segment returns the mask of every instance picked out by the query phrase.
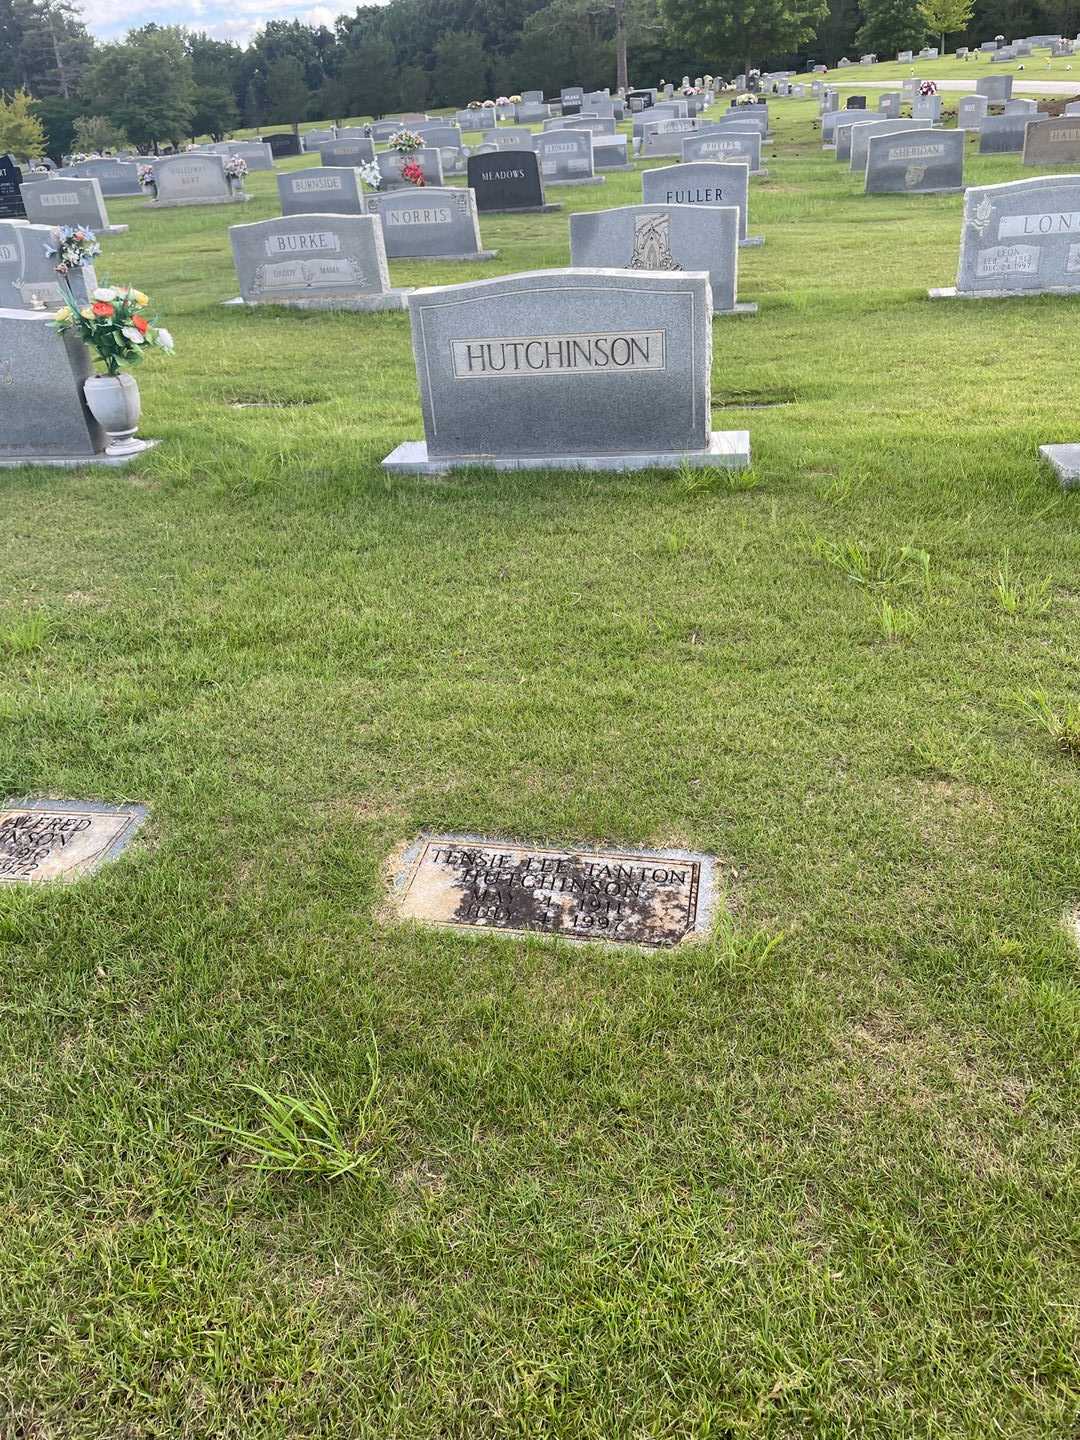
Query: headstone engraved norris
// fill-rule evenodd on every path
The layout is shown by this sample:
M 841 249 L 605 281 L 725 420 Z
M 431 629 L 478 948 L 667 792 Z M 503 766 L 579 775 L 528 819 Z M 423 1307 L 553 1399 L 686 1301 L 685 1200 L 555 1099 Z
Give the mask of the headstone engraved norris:
M 242 295 L 230 304 L 273 304 L 305 309 L 334 309 L 366 311 L 406 308 L 407 290 L 391 289 L 381 222 L 376 215 L 305 214 L 229 227 L 230 239 Z
M 409 191 L 375 192 L 367 196 L 368 211 L 381 219 L 386 252 L 389 258 L 435 259 L 461 261 L 479 261 L 493 259 L 499 252 L 482 248 L 474 193 L 470 189 L 426 187 Z
M 689 465 L 743 468 L 750 462 L 748 432 L 712 433 L 710 402 L 712 302 L 707 273 L 565 269 L 533 272 L 416 291 L 408 302 L 426 440 L 402 443 L 382 464 L 393 473 L 440 473 L 457 468 L 634 470 Z
M 966 191 L 957 282 L 955 288 L 930 290 L 931 298 L 977 298 L 1047 293 L 1080 294 L 1080 174 L 1037 177 L 990 186 L 972 187 Z
M 128 225 L 110 226 L 99 181 L 93 177 L 69 177 L 65 179 L 56 179 L 50 178 L 23 182 L 22 192 L 28 220 L 33 223 L 55 226 L 83 227 L 92 230 L 98 238 L 127 232 Z
M 333 166 L 290 171 L 278 175 L 277 180 L 282 215 L 321 213 L 356 215 L 365 214 L 365 202 L 359 172 L 355 169 Z
M 467 186 L 475 192 L 478 213 L 527 212 L 548 212 L 560 209 L 559 205 L 545 202 L 543 185 L 538 156 L 533 150 L 512 150 L 470 155 L 467 168 Z
M 963 189 L 963 173 L 965 138 L 961 130 L 918 129 L 896 134 L 871 136 L 869 141 L 865 166 L 865 190 L 866 194 L 889 193 L 954 193 Z
M 694 161 L 674 166 L 651 169 L 642 174 L 643 199 L 645 203 L 735 206 L 739 209 L 739 243 L 743 246 L 759 246 L 765 242 L 762 236 L 748 237 L 749 168 L 744 161 Z
M 633 946 L 670 947 L 709 930 L 713 898 L 714 862 L 710 857 L 679 852 L 563 850 L 471 838 L 424 836 L 408 850 L 394 880 L 393 905 L 399 917 L 433 924 L 518 934 L 541 933 L 579 941 L 605 941 Z
M 738 212 L 736 208 L 693 205 L 633 205 L 606 210 L 575 213 L 570 216 L 571 263 L 577 268 L 625 268 L 639 270 L 708 272 L 714 314 L 755 314 L 757 305 L 737 303 Z
M 129 844 L 146 817 L 146 808 L 138 805 L 115 805 L 65 801 L 25 800 L 0 803 L 0 883 L 33 884 L 56 880 L 69 882 L 94 872 L 103 864 L 116 857 Z

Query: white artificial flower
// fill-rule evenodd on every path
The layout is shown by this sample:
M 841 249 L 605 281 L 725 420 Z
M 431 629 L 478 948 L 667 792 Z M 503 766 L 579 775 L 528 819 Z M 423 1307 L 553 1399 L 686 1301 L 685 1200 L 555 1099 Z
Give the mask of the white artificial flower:
M 134 326 L 124 326 L 121 333 L 133 344 L 140 345 L 144 343 L 144 337 Z
M 169 353 L 172 353 L 174 346 L 173 338 L 170 332 L 164 328 L 159 328 L 157 332 L 157 342 L 158 346 Z
M 115 288 L 109 287 L 100 287 L 94 290 L 92 298 L 95 300 L 109 302 L 113 301 L 117 298 L 118 294 Z

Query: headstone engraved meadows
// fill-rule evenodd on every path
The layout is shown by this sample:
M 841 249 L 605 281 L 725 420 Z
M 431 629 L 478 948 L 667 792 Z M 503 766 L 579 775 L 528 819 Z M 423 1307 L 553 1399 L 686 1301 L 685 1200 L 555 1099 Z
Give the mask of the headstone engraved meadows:
M 118 855 L 131 841 L 148 813 L 143 806 L 45 800 L 23 800 L 0 803 L 0 884 L 36 884 L 54 880 L 72 881 L 89 874 Z
M 318 152 L 321 166 L 325 168 L 340 166 L 353 169 L 367 163 L 373 163 L 375 158 L 374 144 L 370 137 L 362 137 L 338 139 L 325 142 L 318 147 Z
M 470 155 L 467 168 L 467 186 L 475 192 L 478 213 L 531 212 L 548 212 L 562 208 L 556 204 L 546 202 L 538 157 L 532 150 L 512 150 L 495 153 Z
M 929 291 L 932 298 L 975 298 L 1046 293 L 1080 294 L 1080 174 L 1035 177 L 998 185 L 968 188 L 965 197 L 959 268 L 956 288 Z
M 965 137 L 961 130 L 916 129 L 899 133 L 870 136 L 867 149 L 865 190 L 867 194 L 886 193 L 953 193 L 963 189 L 963 173 Z
M 743 468 L 750 462 L 747 432 L 712 433 L 710 419 L 712 304 L 707 274 L 699 272 L 555 269 L 420 290 L 409 297 L 413 341 L 426 440 L 401 444 L 383 463 L 388 470 L 405 473 L 442 473 L 455 468 L 483 465 L 500 469 L 560 468 L 610 470 L 677 468 L 683 463 Z
M 55 259 L 46 255 L 46 247 L 51 244 L 52 227 L 0 220 L 0 306 L 10 309 L 56 309 L 66 303 L 66 297 L 55 269 Z M 93 267 L 88 265 L 68 276 L 67 283 L 77 301 L 86 304 L 88 292 L 98 284 Z
M 958 103 L 957 118 L 957 128 L 964 131 L 977 131 L 982 121 L 987 114 L 989 102 L 986 96 L 977 94 L 963 97 Z
M 273 304 L 306 309 L 334 309 L 367 311 L 405 308 L 408 291 L 390 288 L 381 221 L 374 215 L 350 216 L 315 214 L 279 218 L 230 227 L 229 234 L 241 290 L 240 300 L 228 303 Z
M 482 249 L 475 198 L 471 189 L 426 187 L 410 191 L 374 192 L 367 196 L 368 211 L 381 219 L 386 252 L 389 258 L 433 259 L 463 261 L 479 261 L 493 259 L 499 252 Z
M 577 268 L 626 268 L 634 270 L 708 272 L 714 314 L 756 314 L 757 306 L 737 303 L 738 212 L 736 208 L 693 205 L 635 205 L 606 210 L 575 213 L 570 216 L 571 262 Z
M 1080 164 L 1080 115 L 1073 117 L 1064 117 L 1033 120 L 1026 125 L 1023 154 L 1023 165 L 1028 166 L 1040 165 Z
M 22 191 L 27 219 L 32 223 L 56 226 L 84 227 L 91 230 L 99 237 L 127 233 L 127 225 L 113 226 L 109 224 L 99 180 L 92 178 L 70 177 L 66 179 L 48 179 L 24 181 Z
M 979 133 L 979 154 L 1021 153 L 1024 147 L 1025 131 L 1030 117 L 1022 112 L 1013 114 L 988 115 L 980 122 Z
M 73 176 L 95 178 L 99 181 L 102 193 L 106 198 L 137 196 L 143 193 L 138 181 L 139 162 L 102 158 L 78 163 L 58 170 L 56 174 L 63 177 Z
M 0 154 L 0 219 L 23 219 L 26 215 L 24 203 L 21 193 L 21 187 L 23 180 L 23 172 L 11 154 Z
M 748 232 L 749 169 L 745 162 L 737 161 L 716 162 L 710 161 L 698 161 L 646 171 L 642 175 L 644 203 L 670 205 L 674 204 L 736 206 L 739 211 L 739 243 L 744 247 L 764 244 L 763 236 L 748 237 Z
M 605 183 L 605 177 L 594 175 L 593 156 L 593 136 L 587 131 L 567 129 L 534 135 L 534 143 L 545 185 L 595 185 Z
M 189 154 L 156 160 L 154 166 L 157 196 L 150 204 L 157 208 L 246 202 L 250 197 L 243 191 L 239 182 L 231 185 L 225 173 L 225 156 L 205 154 Z
M 989 104 L 998 105 L 1003 105 L 1012 97 L 1013 81 L 1014 76 L 1008 75 L 1000 76 L 985 76 L 978 79 L 976 83 L 976 93 L 985 96 Z
M 670 947 L 708 932 L 713 900 L 715 862 L 709 857 L 680 851 L 624 852 L 544 848 L 470 837 L 422 836 L 406 853 L 394 879 L 392 901 L 397 917 L 429 924 L 516 934 L 548 934 L 575 941 L 597 941 L 651 948 Z
M 727 126 L 717 131 L 708 129 L 701 133 L 685 137 L 682 141 L 682 159 L 686 162 L 701 160 L 732 161 L 744 161 L 748 164 L 751 175 L 763 176 L 768 173 L 761 166 L 761 135 L 756 131 L 737 131 Z
M 380 191 L 402 188 L 412 189 L 419 188 L 403 176 L 402 172 L 404 163 L 411 163 L 419 166 L 426 186 L 442 186 L 444 180 L 441 161 L 441 153 L 437 148 L 424 147 L 404 156 L 395 151 L 382 151 L 377 154 L 376 162 L 380 175 Z
M 356 215 L 365 214 L 365 202 L 358 170 L 335 166 L 297 170 L 277 175 L 277 181 L 282 215 L 321 213 Z

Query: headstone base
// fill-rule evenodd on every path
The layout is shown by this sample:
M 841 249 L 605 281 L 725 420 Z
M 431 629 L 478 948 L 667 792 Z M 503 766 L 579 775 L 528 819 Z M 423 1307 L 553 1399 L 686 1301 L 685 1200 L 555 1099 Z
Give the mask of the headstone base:
M 129 229 L 129 225 L 113 225 L 111 224 L 96 231 L 95 234 L 99 237 L 108 237 L 128 233 Z
M 605 175 L 595 175 L 591 177 L 544 180 L 545 189 L 561 186 L 594 186 L 605 183 Z
M 168 200 L 164 201 L 156 200 L 148 202 L 148 208 L 171 208 L 228 204 L 245 203 L 253 197 L 245 192 L 226 197 L 198 198 Z
M 506 209 L 486 209 L 479 212 L 481 220 L 484 216 L 497 215 L 537 214 L 559 212 L 562 208 L 561 204 L 553 203 L 546 203 L 542 206 L 528 207 L 513 207 Z
M 734 308 L 723 310 L 713 310 L 713 316 L 748 315 L 756 315 L 758 312 L 758 304 L 751 302 L 736 302 Z
M 632 171 L 636 168 L 634 164 L 629 162 L 620 164 L 604 164 L 599 160 L 594 158 L 594 166 L 598 169 L 603 169 L 605 173 L 623 171 Z M 545 182 L 549 184 L 553 182 Z
M 928 295 L 931 300 L 960 299 L 971 300 L 1017 298 L 1027 298 L 1046 294 L 1077 295 L 1075 288 L 1056 286 L 1042 286 L 1038 291 L 1013 289 L 987 290 L 971 292 L 958 290 L 954 287 L 935 288 L 928 291 Z
M 1080 442 L 1076 443 L 1058 444 L 1040 446 L 1040 454 L 1048 461 L 1055 471 L 1064 489 L 1080 488 Z
M 347 311 L 364 313 L 389 310 L 401 311 L 408 307 L 407 297 L 411 292 L 411 288 L 393 289 L 379 294 L 301 299 L 269 298 L 261 301 L 247 302 L 240 296 L 220 303 L 227 306 L 246 306 L 253 309 L 262 306 L 274 306 L 304 310 L 327 311 Z
M 498 471 L 573 470 L 615 472 L 655 469 L 678 470 L 684 465 L 700 468 L 746 469 L 750 464 L 750 440 L 748 430 L 712 432 L 707 450 L 686 453 L 648 453 L 601 455 L 569 455 L 525 457 L 499 457 L 479 455 L 469 457 L 429 459 L 427 443 L 423 440 L 404 442 L 382 461 L 383 468 L 392 474 L 443 475 L 457 470 L 490 469 Z
M 128 454 L 110 455 L 104 452 L 91 456 L 11 456 L 0 457 L 0 468 L 37 467 L 76 469 L 87 467 L 123 467 L 162 443 L 156 439 L 141 441 L 140 449 Z
M 395 263 L 410 263 L 414 261 L 425 262 L 482 262 L 492 260 L 498 256 L 499 250 L 484 250 L 478 252 L 450 255 L 426 255 L 396 256 L 392 257 Z
M 750 236 L 739 241 L 740 248 L 750 248 L 763 246 L 766 239 L 762 236 Z

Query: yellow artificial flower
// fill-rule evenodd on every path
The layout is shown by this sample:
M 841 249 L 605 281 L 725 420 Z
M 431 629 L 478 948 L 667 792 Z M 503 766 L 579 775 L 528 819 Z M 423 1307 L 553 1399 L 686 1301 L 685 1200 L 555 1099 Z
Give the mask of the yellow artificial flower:
M 79 313 L 84 319 L 93 320 L 94 316 L 92 308 L 88 306 L 81 308 Z
M 131 292 L 136 303 L 141 306 L 149 305 L 149 297 L 139 290 Z
M 65 323 L 73 318 L 73 312 L 69 306 L 62 306 L 56 313 L 55 318 L 58 323 Z

